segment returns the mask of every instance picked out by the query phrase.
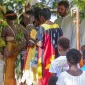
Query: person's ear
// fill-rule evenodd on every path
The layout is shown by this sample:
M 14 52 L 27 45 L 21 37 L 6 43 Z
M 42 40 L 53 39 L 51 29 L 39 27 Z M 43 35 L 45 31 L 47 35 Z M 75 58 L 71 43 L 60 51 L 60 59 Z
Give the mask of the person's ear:
M 45 22 L 45 18 L 42 16 L 40 16 L 40 20 L 41 24 Z

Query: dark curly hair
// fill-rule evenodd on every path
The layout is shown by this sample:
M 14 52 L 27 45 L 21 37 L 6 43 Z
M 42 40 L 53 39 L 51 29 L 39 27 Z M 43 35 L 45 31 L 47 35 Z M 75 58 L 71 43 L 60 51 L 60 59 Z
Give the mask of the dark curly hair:
M 64 49 L 62 50 L 67 50 L 70 46 L 69 47 L 70 43 L 70 40 L 67 38 L 62 36 L 62 38 L 61 36 L 58 40 L 58 44 Z
M 62 5 L 66 8 L 69 8 L 69 2 L 67 1 L 60 1 L 58 4 L 58 6 Z
M 29 15 L 30 14 L 34 16 L 34 13 L 32 9 L 29 10 L 25 12 L 25 13 Z
M 17 18 L 16 12 L 15 14 L 13 10 L 8 10 L 5 15 L 5 18 L 9 20 L 16 20 Z
M 41 8 L 40 15 L 41 16 L 42 16 L 47 20 L 49 20 L 51 17 L 51 12 L 49 8 L 43 8 L 42 10 Z
M 79 63 L 81 59 L 81 55 L 80 51 L 79 51 L 76 49 L 70 49 L 67 53 L 66 55 L 68 62 L 74 65 L 78 64 Z
M 35 19 L 39 20 L 39 16 L 41 9 L 40 7 L 35 7 L 34 9 L 33 7 L 34 15 Z

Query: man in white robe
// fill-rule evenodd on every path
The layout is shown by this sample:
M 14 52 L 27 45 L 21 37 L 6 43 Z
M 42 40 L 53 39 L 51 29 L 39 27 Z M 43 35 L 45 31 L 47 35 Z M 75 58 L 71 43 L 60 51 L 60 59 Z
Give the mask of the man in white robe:
M 73 21 L 74 21 L 74 17 L 69 14 L 62 20 L 61 28 L 63 32 L 63 36 L 67 37 L 70 41 L 70 48 L 76 48 L 77 47 L 76 44 L 76 26 Z
M 56 24 L 57 22 L 60 26 L 63 32 L 63 36 L 67 37 L 70 41 L 70 48 L 76 48 L 77 47 L 76 44 L 76 26 L 73 21 L 74 21 L 74 17 L 69 14 L 68 15 L 69 5 L 68 1 L 60 1 L 58 4 L 58 13 L 61 17 L 56 20 L 55 21 Z
M 58 17 L 54 22 L 58 24 L 60 27 L 62 23 L 62 21 L 66 15 L 68 15 L 69 8 L 69 4 L 68 1 L 60 1 L 58 4 L 57 14 L 59 15 L 59 19 Z

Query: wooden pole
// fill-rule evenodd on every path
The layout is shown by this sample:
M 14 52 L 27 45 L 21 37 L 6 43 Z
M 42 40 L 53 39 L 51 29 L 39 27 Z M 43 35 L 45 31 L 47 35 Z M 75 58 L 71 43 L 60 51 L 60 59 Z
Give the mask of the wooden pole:
M 79 9 L 76 7 L 77 8 L 73 8 L 71 11 L 71 15 L 77 14 L 76 15 L 76 20 L 75 18 L 74 22 L 76 25 L 76 34 L 77 46 L 77 50 L 80 50 L 80 25 L 79 21 L 80 23 L 79 14 Z
M 75 11 L 76 16 L 76 20 L 75 18 L 74 22 L 76 25 L 76 33 L 77 45 L 77 50 L 81 51 L 80 50 L 80 24 L 79 13 L 79 9 L 77 8 L 73 8 L 71 11 L 71 15 L 73 15 Z M 83 59 L 81 57 L 80 66 L 81 68 L 83 65 Z

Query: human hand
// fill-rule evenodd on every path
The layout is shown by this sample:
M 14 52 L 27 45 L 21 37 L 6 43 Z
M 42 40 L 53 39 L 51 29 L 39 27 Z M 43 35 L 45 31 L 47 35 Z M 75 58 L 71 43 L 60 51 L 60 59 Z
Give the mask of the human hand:
M 6 48 L 4 51 L 4 58 L 7 58 L 11 56 L 12 54 L 12 52 L 7 50 Z

